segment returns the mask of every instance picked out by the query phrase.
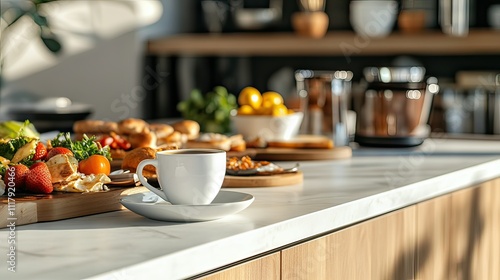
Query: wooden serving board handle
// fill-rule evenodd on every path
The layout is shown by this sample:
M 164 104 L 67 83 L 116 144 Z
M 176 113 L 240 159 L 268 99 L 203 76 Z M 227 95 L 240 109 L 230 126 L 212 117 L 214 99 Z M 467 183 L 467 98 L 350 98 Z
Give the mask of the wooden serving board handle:
M 299 171 L 295 173 L 289 173 L 272 175 L 264 176 L 232 176 L 226 175 L 222 187 L 225 188 L 230 188 L 259 187 L 271 187 L 280 186 L 301 184 L 303 181 L 303 173 Z
M 9 227 L 12 221 L 16 226 L 34 223 L 38 222 L 37 213 L 37 204 L 33 202 L 18 202 L 16 199 L 15 203 L 8 204 L 8 202 L 4 203 L 0 203 L 0 228 Z
M 63 219 L 80 217 L 88 215 L 96 214 L 119 210 L 123 208 L 119 200 L 124 196 L 148 191 L 146 187 L 140 187 L 118 188 L 110 188 L 110 190 L 105 192 L 83 193 L 64 193 L 56 192 L 47 195 L 39 194 L 29 195 L 31 194 L 20 194 L 16 196 L 15 203 L 15 216 L 17 219 L 16 225 L 59 220 Z M 4 227 L 9 224 L 5 222 L 9 216 L 9 206 L 7 197 L 0 199 L 0 228 Z
M 84 193 L 69 193 L 61 194 L 61 197 L 57 196 L 52 199 L 43 199 L 37 201 L 37 205 L 38 221 L 51 221 L 84 216 L 88 215 L 108 212 L 123 209 L 119 201 L 121 197 L 132 194 L 142 192 L 148 190 L 144 187 L 138 187 L 136 188 L 113 188 L 106 192 Z

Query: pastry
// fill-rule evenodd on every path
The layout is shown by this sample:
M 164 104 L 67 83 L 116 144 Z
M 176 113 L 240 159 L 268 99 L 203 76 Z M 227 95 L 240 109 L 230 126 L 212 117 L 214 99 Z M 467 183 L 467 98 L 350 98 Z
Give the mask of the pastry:
M 174 144 L 178 146 L 182 146 L 187 140 L 187 135 L 183 134 L 178 131 L 174 131 L 173 127 L 167 124 L 151 124 L 150 126 L 150 130 L 154 133 L 155 133 L 157 137 L 157 141 L 156 144 L 157 146 L 168 145 Z
M 246 150 L 247 147 L 246 142 L 241 134 L 237 134 L 230 137 L 229 138 L 231 142 L 230 152 L 231 151 L 238 151 L 238 152 Z
M 121 169 L 125 170 L 129 170 L 133 173 L 136 173 L 138 164 L 142 161 L 148 159 L 152 159 L 156 158 L 156 153 L 165 150 L 175 150 L 179 148 L 175 146 L 165 146 L 160 148 L 156 149 L 149 147 L 143 147 L 134 149 L 126 153 L 125 157 L 124 157 L 121 165 Z M 156 177 L 156 168 L 151 165 L 146 165 L 143 170 L 143 177 L 149 178 Z
M 185 145 L 186 148 L 204 148 L 219 149 L 227 151 L 244 151 L 246 148 L 246 143 L 243 138 L 241 134 L 234 135 L 229 137 L 225 135 L 216 133 L 205 133 L 201 135 L 197 139 L 188 141 Z
M 126 153 L 125 157 L 123 159 L 121 167 L 124 170 L 131 170 L 129 171 L 136 174 L 138 164 L 143 160 L 150 159 L 154 159 L 156 155 L 156 149 L 149 147 L 140 147 L 142 148 L 137 148 L 130 151 Z M 143 170 L 143 176 L 149 178 L 156 177 L 156 168 L 151 165 L 146 165 Z
M 118 130 L 118 126 L 116 122 L 97 120 L 80 120 L 73 123 L 73 131 L 75 134 L 75 140 L 79 140 L 83 139 L 83 135 L 100 137 L 105 135 L 109 135 L 111 133 L 116 133 Z
M 126 135 L 137 134 L 135 133 L 149 132 L 149 124 L 145 121 L 141 119 L 132 118 L 128 118 L 118 122 L 118 126 L 119 134 Z
M 150 131 L 142 131 L 144 132 L 129 134 L 126 138 L 133 148 L 144 147 L 151 147 L 155 148 L 157 143 L 157 138 L 156 134 Z
M 149 127 L 150 130 L 155 133 L 158 139 L 166 138 L 167 137 L 174 132 L 174 128 L 171 126 L 167 124 L 157 123 L 153 123 L 155 124 L 150 124 Z
M 188 140 L 191 140 L 195 139 L 199 136 L 200 130 L 200 126 L 196 121 L 188 120 L 183 120 L 172 125 L 174 129 L 174 130 L 187 135 Z

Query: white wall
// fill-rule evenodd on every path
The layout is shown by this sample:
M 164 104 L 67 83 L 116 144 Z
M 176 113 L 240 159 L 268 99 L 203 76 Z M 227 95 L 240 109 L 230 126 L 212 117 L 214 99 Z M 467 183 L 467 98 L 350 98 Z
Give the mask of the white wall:
M 12 79 L 6 83 L 8 90 L 2 91 L 2 97 L 19 92 L 30 92 L 43 97 L 54 97 L 65 96 L 76 102 L 92 104 L 95 113 L 90 118 L 117 120 L 127 117 L 142 117 L 142 101 L 144 97 L 141 84 L 143 72 L 142 58 L 144 53 L 145 41 L 149 38 L 160 37 L 189 30 L 190 26 L 188 15 L 196 1 L 158 0 L 162 3 L 163 13 L 157 22 L 149 26 L 130 30 L 117 36 L 99 39 L 88 49 L 81 52 L 62 56 L 50 67 L 23 77 Z M 0 106 L 6 106 L 4 101 Z M 112 0 L 101 0 L 103 2 Z

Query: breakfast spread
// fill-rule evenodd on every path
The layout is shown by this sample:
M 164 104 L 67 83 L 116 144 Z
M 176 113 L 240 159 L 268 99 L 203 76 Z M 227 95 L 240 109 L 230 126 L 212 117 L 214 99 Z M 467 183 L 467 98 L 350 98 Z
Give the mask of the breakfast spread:
M 248 148 L 258 148 L 240 159 L 229 154 L 227 170 L 227 175 L 270 175 L 282 173 L 282 168 L 268 161 L 256 161 L 256 159 L 269 160 L 290 160 L 282 157 L 273 158 L 259 157 L 271 148 L 315 149 L 333 149 L 332 140 L 325 137 L 308 137 L 301 135 L 291 140 L 282 141 L 266 140 L 258 138 L 249 141 L 244 139 L 242 134 L 231 135 L 212 132 L 201 132 L 200 123 L 192 120 L 181 120 L 171 124 L 161 123 L 150 123 L 144 120 L 135 118 L 128 118 L 116 122 L 100 120 L 86 120 L 76 121 L 73 126 L 74 134 L 62 133 L 43 144 L 31 123 L 7 122 L 0 123 L 0 173 L 3 179 L 0 185 L 2 192 L 6 186 L 15 186 L 19 190 L 33 193 L 72 192 L 92 192 L 106 190 L 111 180 L 108 176 L 112 170 L 111 161 L 118 160 L 116 167 L 135 173 L 138 165 L 144 159 L 154 159 L 157 151 L 185 148 L 191 149 L 200 148 L 218 149 L 228 152 L 246 152 Z M 281 95 L 275 92 L 266 92 L 262 94 L 255 88 L 247 87 L 241 91 L 238 100 L 240 106 L 237 110 L 238 115 L 262 115 L 277 116 L 291 114 L 294 112 L 285 106 Z M 146 178 L 156 178 L 156 171 L 153 166 L 147 166 L 142 173 Z
M 136 148 L 145 147 L 150 147 L 154 148 L 161 147 L 179 147 L 183 145 L 190 139 L 194 139 L 199 135 L 200 127 L 197 122 L 189 120 L 182 120 L 171 125 L 160 123 L 149 123 L 144 120 L 135 118 L 128 118 L 117 122 L 94 120 L 82 120 L 74 123 L 73 128 L 76 139 L 81 139 L 83 135 L 94 135 L 101 145 L 110 147 L 111 157 L 114 159 L 123 159 L 126 153 Z
M 238 134 L 230 136 L 219 133 L 200 133 L 200 124 L 192 120 L 182 120 L 171 124 L 159 123 L 149 123 L 141 119 L 130 118 L 115 122 L 109 122 L 97 120 L 83 120 L 75 122 L 73 128 L 76 139 L 81 139 L 83 135 L 95 135 L 96 139 L 100 142 L 101 146 L 109 146 L 112 159 L 124 159 L 127 153 L 135 149 L 148 147 L 154 149 L 199 148 L 208 148 L 221 149 L 227 151 L 244 151 L 246 148 L 246 143 L 242 136 Z
M 61 133 L 53 139 L 44 144 L 36 134 L 25 136 L 25 128 L 29 127 L 29 122 L 26 122 L 17 133 L 0 139 L 0 175 L 2 175 L 2 189 L 8 188 L 21 192 L 48 194 L 54 191 L 73 192 L 88 192 L 103 191 L 108 188 L 104 185 L 110 181 L 109 177 L 110 167 L 110 159 L 109 147 L 102 147 L 94 138 L 83 135 L 83 139 L 79 141 L 74 141 L 70 138 L 69 133 Z

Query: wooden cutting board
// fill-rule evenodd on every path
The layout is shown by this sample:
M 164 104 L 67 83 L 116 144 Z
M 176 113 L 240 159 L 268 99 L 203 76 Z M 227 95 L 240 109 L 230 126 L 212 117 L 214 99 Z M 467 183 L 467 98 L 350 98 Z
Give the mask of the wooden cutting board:
M 26 224 L 58 220 L 108 212 L 123 209 L 119 201 L 124 196 L 148 191 L 145 187 L 130 187 L 126 188 L 110 188 L 110 190 L 105 192 L 85 193 L 64 193 L 56 192 L 47 195 L 39 194 L 18 194 L 15 198 L 15 202 L 9 202 L 6 196 L 0 198 L 0 228 L 6 227 L 11 221 L 15 221 L 16 226 Z
M 226 175 L 222 187 L 225 188 L 233 188 L 256 187 L 270 187 L 290 185 L 294 185 L 299 184 L 303 182 L 303 173 L 299 171 L 299 172 L 294 173 L 278 174 L 274 175 L 258 176 L 232 176 Z
M 261 149 L 257 150 L 253 158 L 255 160 L 280 161 L 298 161 L 321 160 L 331 160 L 351 158 L 352 156 L 352 149 L 347 146 L 343 147 L 338 147 L 330 149 L 306 149 L 284 148 L 271 148 Z
M 332 149 L 334 146 L 333 140 L 328 137 L 321 135 L 298 135 L 292 139 L 286 140 L 280 140 L 268 141 L 267 146 L 271 148 L 284 148 L 307 149 Z
M 278 161 L 298 161 L 321 160 L 327 160 L 346 159 L 352 157 L 352 148 L 347 146 L 343 147 L 337 147 L 330 149 L 288 148 L 262 148 L 260 149 L 250 148 L 244 151 L 238 152 L 228 152 L 227 157 L 241 157 L 247 155 L 255 160 Z
M 351 158 L 352 156 L 352 148 L 348 146 L 334 147 L 333 142 L 330 138 L 320 135 L 298 135 L 296 138 L 284 141 L 270 141 L 267 148 L 250 148 L 241 152 L 228 152 L 228 156 L 233 156 L 240 157 L 244 155 L 248 155 L 255 160 L 280 161 L 297 161 L 320 160 L 331 160 Z

